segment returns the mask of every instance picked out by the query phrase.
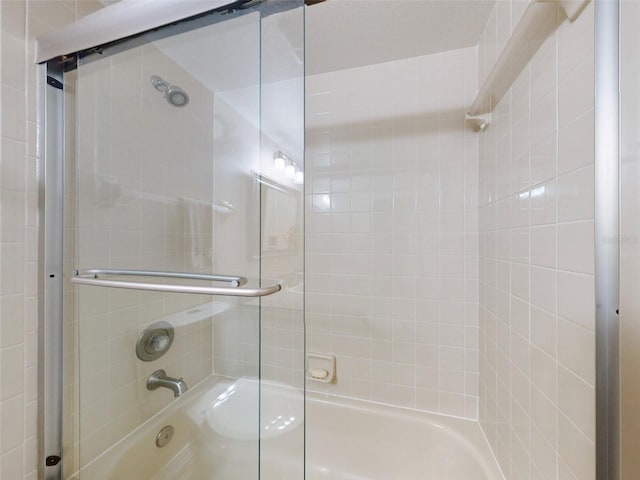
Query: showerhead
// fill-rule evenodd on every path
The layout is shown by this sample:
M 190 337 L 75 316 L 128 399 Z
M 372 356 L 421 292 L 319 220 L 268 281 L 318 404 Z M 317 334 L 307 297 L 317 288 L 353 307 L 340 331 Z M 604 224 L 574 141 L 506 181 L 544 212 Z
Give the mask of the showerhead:
M 165 97 L 168 102 L 173 105 L 179 107 L 186 106 L 189 102 L 189 97 L 187 93 L 181 88 L 176 86 L 170 86 L 165 93 Z
M 169 104 L 179 107 L 186 106 L 189 102 L 189 96 L 182 88 L 171 84 L 156 75 L 151 75 L 151 84 L 159 91 L 163 93 L 165 98 Z

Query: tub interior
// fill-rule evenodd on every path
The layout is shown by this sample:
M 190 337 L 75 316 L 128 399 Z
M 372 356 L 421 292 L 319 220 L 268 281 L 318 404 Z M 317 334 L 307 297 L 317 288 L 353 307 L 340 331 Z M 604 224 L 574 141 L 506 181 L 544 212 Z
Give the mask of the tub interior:
M 260 428 L 256 409 L 246 408 L 260 398 L 259 382 L 253 378 L 230 379 L 214 376 L 196 387 L 105 452 L 81 471 L 81 478 L 131 480 L 233 480 L 255 478 L 260 468 L 260 478 L 271 480 L 299 480 L 300 476 L 294 464 L 300 449 L 298 429 L 306 427 L 306 478 L 310 480 L 418 480 L 504 480 L 477 422 L 391 406 L 321 394 L 304 393 L 282 384 L 263 382 Z M 170 442 L 162 448 L 156 446 L 156 434 L 167 425 L 173 426 L 174 434 Z M 258 459 L 257 450 L 258 434 L 262 455 Z

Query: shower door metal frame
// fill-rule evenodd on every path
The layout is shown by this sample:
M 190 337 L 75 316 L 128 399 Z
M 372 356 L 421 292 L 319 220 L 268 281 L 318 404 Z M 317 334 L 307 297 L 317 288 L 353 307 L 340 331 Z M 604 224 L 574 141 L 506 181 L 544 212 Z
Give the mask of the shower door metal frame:
M 38 360 L 39 382 L 38 389 L 42 392 L 39 424 L 42 435 L 38 438 L 40 456 L 38 466 L 44 480 L 56 480 L 62 478 L 63 378 L 63 284 L 64 206 L 64 112 L 63 74 L 60 64 L 38 65 L 38 123 L 43 127 L 38 141 L 38 151 L 42 154 L 39 172 L 39 183 L 41 192 L 39 210 L 44 213 L 40 216 L 41 233 L 39 241 L 39 250 L 44 260 L 39 266 L 39 287 L 44 294 L 39 301 L 39 330 L 43 333 L 39 336 L 38 347 L 41 354 Z
M 620 475 L 619 466 L 620 462 L 619 351 L 619 184 L 619 0 L 595 0 L 595 129 L 594 134 L 595 150 L 595 252 L 596 372 L 596 479 L 601 480 L 618 480 Z

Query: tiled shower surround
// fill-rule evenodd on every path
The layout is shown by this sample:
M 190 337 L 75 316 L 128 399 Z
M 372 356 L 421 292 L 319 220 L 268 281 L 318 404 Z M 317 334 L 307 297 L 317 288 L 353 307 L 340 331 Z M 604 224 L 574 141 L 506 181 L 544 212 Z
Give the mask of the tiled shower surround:
M 594 222 L 594 115 L 593 111 L 594 67 L 594 10 L 593 1 L 573 24 L 559 15 L 560 28 L 549 37 L 492 113 L 492 123 L 480 140 L 480 421 L 507 479 L 562 479 L 585 480 L 595 478 L 595 449 Z M 498 1 L 486 28 L 479 52 L 481 77 L 485 76 L 522 12 L 521 5 Z
M 1 425 L 0 446 L 0 478 L 15 480 L 36 480 L 38 476 L 38 388 L 39 334 L 38 315 L 39 287 L 38 274 L 41 263 L 38 247 L 39 212 L 38 157 L 37 142 L 39 125 L 36 104 L 36 66 L 34 62 L 34 39 L 45 33 L 63 26 L 103 6 L 99 2 L 90 0 L 65 1 L 14 0 L 0 2 L 1 37 L 0 42 L 0 102 L 3 117 L 0 121 L 0 193 L 0 227 L 1 233 L 0 264 L 2 268 L 0 279 L 0 313 L 2 318 L 0 336 L 0 418 Z
M 425 410 L 477 418 L 478 393 L 478 137 L 464 121 L 465 110 L 477 91 L 476 49 L 469 48 L 307 77 L 306 250 L 306 315 L 308 338 L 307 347 L 311 352 L 331 353 L 337 356 L 337 381 L 333 384 L 307 383 L 310 389 Z
M 478 419 L 508 480 L 586 480 L 594 478 L 593 146 L 593 103 L 593 1 L 574 24 L 564 19 L 494 110 L 488 131 L 478 134 L 462 118 L 528 3 L 524 1 L 498 1 L 477 47 L 312 76 L 307 79 L 306 232 L 306 294 L 307 350 L 338 356 L 336 384 L 309 383 L 309 389 Z M 95 1 L 0 1 L 2 28 L 0 59 L 1 145 L 1 247 L 0 416 L 0 479 L 37 479 L 38 249 L 37 127 L 33 38 L 102 6 Z M 267 376 L 284 381 L 299 377 L 299 343 L 302 332 L 296 314 L 275 308 L 264 312 L 263 363 Z M 223 349 L 234 349 L 207 326 L 199 332 L 212 339 L 211 355 L 221 369 L 240 370 L 256 362 L 252 332 L 238 338 L 249 353 L 229 361 Z M 71 404 L 67 420 L 77 428 L 79 404 Z M 212 363 L 198 365 L 200 376 L 209 373 Z M 287 293 L 298 303 L 300 293 L 294 288 Z M 279 265 L 266 265 L 274 273 L 287 270 Z M 95 445 L 117 437 L 104 436 Z
M 482 84 L 529 2 L 499 1 L 495 6 L 478 47 L 308 77 L 307 86 L 307 230 L 306 273 L 308 349 L 337 355 L 337 381 L 332 385 L 308 384 L 309 389 L 479 419 L 507 479 L 587 479 L 595 476 L 593 224 L 593 3 L 572 24 L 558 11 L 558 30 L 547 40 L 491 114 L 491 124 L 485 133 L 475 133 L 461 121 L 477 90 L 476 77 Z

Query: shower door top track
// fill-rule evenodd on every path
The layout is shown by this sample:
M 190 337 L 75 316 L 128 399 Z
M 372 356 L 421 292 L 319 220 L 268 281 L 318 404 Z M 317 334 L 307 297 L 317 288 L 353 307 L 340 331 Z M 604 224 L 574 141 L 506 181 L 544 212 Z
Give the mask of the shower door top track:
M 155 0 L 122 0 L 122 1 L 88 15 L 63 28 L 39 37 L 36 42 L 36 62 L 41 63 L 95 47 L 107 44 L 215 10 L 227 6 L 240 6 L 250 0 L 233 1 L 223 0 L 162 0 L 161 5 Z

